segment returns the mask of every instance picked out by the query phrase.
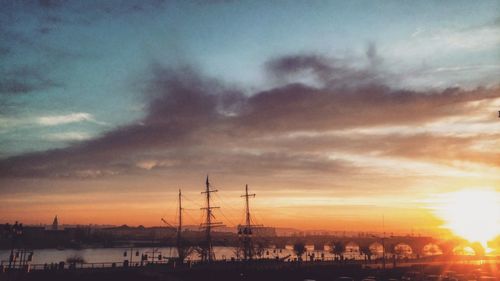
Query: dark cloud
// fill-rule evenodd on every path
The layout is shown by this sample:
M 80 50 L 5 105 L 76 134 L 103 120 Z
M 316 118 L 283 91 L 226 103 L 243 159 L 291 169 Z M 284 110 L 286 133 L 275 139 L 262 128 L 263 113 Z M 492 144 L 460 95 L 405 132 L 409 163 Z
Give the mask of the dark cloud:
M 0 57 L 6 56 L 7 55 L 11 52 L 10 48 L 0 46 Z
M 118 17 L 132 17 L 137 14 L 154 14 L 164 9 L 168 1 L 160 0 L 149 0 L 145 1 L 139 0 L 118 0 L 104 1 L 94 0 L 84 1 L 62 0 L 40 0 L 36 1 L 0 1 L 0 55 L 2 49 L 8 48 L 12 51 L 19 50 L 22 46 L 24 55 L 28 50 L 50 56 L 52 60 L 56 58 L 73 58 L 85 55 L 83 50 L 72 50 L 64 46 L 57 46 L 40 39 L 40 36 L 55 32 L 66 26 L 85 26 L 106 21 L 114 20 Z M 32 22 L 39 23 L 31 26 Z
M 483 100 L 498 97 L 498 91 L 488 91 L 484 90 L 472 91 L 463 91 L 459 89 L 447 89 L 443 91 L 426 93 L 402 90 L 393 90 L 383 85 L 373 84 L 353 89 L 321 88 L 322 89 L 308 87 L 301 84 L 291 84 L 286 86 L 259 93 L 249 98 L 245 110 L 239 117 L 239 125 L 245 127 L 249 130 L 272 130 L 282 131 L 305 130 L 325 130 L 338 129 L 361 126 L 409 124 L 418 124 L 442 117 L 470 113 L 470 109 L 464 106 L 466 102 Z
M 300 74 L 304 74 L 304 72 L 309 72 L 323 80 L 327 80 L 331 78 L 333 73 L 337 69 L 332 65 L 334 65 L 331 60 L 319 55 L 297 55 L 295 56 L 287 56 L 274 59 L 267 62 L 266 66 L 268 70 L 272 74 L 279 78 L 283 78 L 285 76 Z
M 67 8 L 68 12 L 75 17 L 77 17 L 79 23 L 87 24 L 91 24 L 95 22 L 108 19 L 111 17 L 115 18 L 118 17 L 130 17 L 136 14 L 153 14 L 166 8 L 168 4 L 168 1 L 162 0 L 149 0 L 145 1 L 141 0 L 112 0 L 110 1 L 75 1 L 67 4 Z
M 58 86 L 58 84 L 51 80 L 41 80 L 32 82 L 28 82 L 16 79 L 2 79 L 0 82 L 0 95 L 5 94 L 3 95 L 8 95 L 23 94 L 46 89 Z
M 360 68 L 351 67 L 352 62 L 344 60 L 327 57 L 320 55 L 292 55 L 280 57 L 269 61 L 265 65 L 270 76 L 275 78 L 280 83 L 286 82 L 291 83 L 298 81 L 302 81 L 320 88 L 343 91 L 350 90 L 356 90 L 363 87 L 365 88 L 375 86 L 386 85 L 388 81 L 384 81 L 384 74 L 380 67 L 382 61 L 376 52 L 375 44 L 369 44 L 367 52 L 367 57 L 370 67 Z
M 38 29 L 38 32 L 42 34 L 48 34 L 53 30 L 50 28 L 46 27 L 42 27 Z
M 202 126 L 208 126 L 218 118 L 217 107 L 217 98 L 225 94 L 218 94 L 224 89 L 217 89 L 217 86 L 203 80 L 190 71 L 186 70 L 178 73 L 163 69 L 154 69 L 155 77 L 149 89 L 151 99 L 148 108 L 149 112 L 141 123 L 122 127 L 107 133 L 99 138 L 76 145 L 68 148 L 20 156 L 7 159 L 1 163 L 1 174 L 8 175 L 38 176 L 46 173 L 51 174 L 65 174 L 64 170 L 73 169 L 86 169 L 94 167 L 106 167 L 119 170 L 128 164 L 123 164 L 124 159 L 131 158 L 130 154 L 135 154 L 164 147 L 165 148 L 175 147 L 196 136 L 192 135 Z
M 0 94 L 12 94 L 25 93 L 30 92 L 36 89 L 37 87 L 22 82 L 17 80 L 9 80 L 3 79 L 0 83 Z
M 0 79 L 0 95 L 8 95 L 23 94 L 32 92 L 51 88 L 61 86 L 51 79 L 45 76 L 47 75 L 41 72 L 43 70 L 32 67 L 26 66 L 8 70 L 2 73 L 2 77 Z
M 470 106 L 470 101 L 484 101 L 500 97 L 499 89 L 482 89 L 467 91 L 455 88 L 431 92 L 395 90 L 381 83 L 366 83 L 366 78 L 371 76 L 371 71 L 355 70 L 335 65 L 335 60 L 322 60 L 318 56 L 276 58 L 267 64 L 268 70 L 280 75 L 306 68 L 318 74 L 327 82 L 322 86 L 312 86 L 299 83 L 290 83 L 246 96 L 238 89 L 204 76 L 188 67 L 173 70 L 157 66 L 152 67 L 152 74 L 144 95 L 147 101 L 147 114 L 140 122 L 112 130 L 95 139 L 78 143 L 66 148 L 22 155 L 0 160 L 0 177 L 90 177 L 129 173 L 140 173 L 155 169 L 180 170 L 196 169 L 202 171 L 217 169 L 229 173 L 240 173 L 271 174 L 285 171 L 292 172 L 302 171 L 332 173 L 349 171 L 349 163 L 330 160 L 323 151 L 318 151 L 318 147 L 325 146 L 330 151 L 341 150 L 404 156 L 405 151 L 413 151 L 418 154 L 419 149 L 412 149 L 415 139 L 396 138 L 392 136 L 376 139 L 353 139 L 337 137 L 319 144 L 321 136 L 302 143 L 283 141 L 276 137 L 303 131 L 319 133 L 362 127 L 396 125 L 419 125 L 446 117 L 459 116 L 478 110 Z M 350 87 L 336 85 L 336 78 L 330 79 L 329 75 L 345 78 Z M 418 143 L 430 143 L 436 139 L 421 139 Z M 316 143 L 314 150 L 308 143 Z M 421 151 L 422 155 L 433 152 Z
M 36 34 L 25 32 L 20 32 L 9 30 L 0 30 L 0 46 L 8 49 L 11 51 L 7 55 L 19 55 L 20 51 L 25 51 L 32 52 L 44 55 L 47 61 L 53 64 L 57 63 L 63 59 L 71 59 L 87 57 L 89 55 L 80 53 L 80 52 L 62 47 L 44 43 L 36 38 Z M 45 27 L 43 26 L 34 30 L 39 34 L 43 35 L 42 29 L 48 29 L 48 32 L 56 27 Z

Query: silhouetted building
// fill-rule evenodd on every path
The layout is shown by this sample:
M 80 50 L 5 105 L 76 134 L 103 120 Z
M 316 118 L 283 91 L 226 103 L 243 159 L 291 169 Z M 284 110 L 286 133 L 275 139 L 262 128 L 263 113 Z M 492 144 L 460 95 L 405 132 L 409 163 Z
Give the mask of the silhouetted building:
M 108 234 L 118 238 L 125 239 L 163 239 L 171 236 L 176 233 L 176 229 L 171 227 L 143 227 L 145 226 L 132 227 L 125 225 L 117 227 L 105 228 L 99 230 L 99 232 Z
M 276 233 L 276 228 L 272 227 L 257 227 L 253 229 L 254 234 L 258 236 L 267 237 L 273 237 L 277 236 Z
M 54 218 L 52 225 L 51 230 L 58 230 L 58 221 L 57 214 Z

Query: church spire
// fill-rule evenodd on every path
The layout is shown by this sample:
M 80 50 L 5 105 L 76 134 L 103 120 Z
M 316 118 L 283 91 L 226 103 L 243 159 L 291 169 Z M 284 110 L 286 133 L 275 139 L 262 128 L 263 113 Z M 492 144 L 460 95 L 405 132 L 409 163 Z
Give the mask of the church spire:
M 58 221 L 57 214 L 54 218 L 52 225 L 52 230 L 58 230 Z

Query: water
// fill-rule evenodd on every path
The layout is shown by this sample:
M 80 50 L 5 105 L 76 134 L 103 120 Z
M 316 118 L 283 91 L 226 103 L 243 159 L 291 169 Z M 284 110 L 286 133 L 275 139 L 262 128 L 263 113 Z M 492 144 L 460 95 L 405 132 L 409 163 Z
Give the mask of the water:
M 34 250 L 32 264 L 44 264 L 57 263 L 62 261 L 66 262 L 67 258 L 77 256 L 83 258 L 86 263 L 101 263 L 122 262 L 126 259 L 130 259 L 130 248 L 96 248 L 92 249 L 66 249 L 62 250 L 52 249 L 40 249 Z M 265 251 L 263 258 L 283 258 L 291 254 L 291 259 L 296 257 L 292 249 L 269 249 Z M 235 249 L 231 247 L 214 247 L 215 256 L 217 260 L 236 258 Z M 176 249 L 172 247 L 162 247 L 157 249 L 156 254 L 161 253 L 163 257 L 176 257 L 177 253 Z M 133 248 L 133 262 L 139 262 L 142 254 L 149 252 L 150 257 L 153 248 Z M 326 251 L 308 251 L 308 254 L 314 253 L 318 259 L 323 252 L 325 259 L 332 259 L 334 256 Z M 4 264 L 9 260 L 10 250 L 0 250 L 0 259 Z M 361 255 L 355 254 L 350 255 L 346 255 L 346 258 L 362 259 Z M 198 253 L 192 253 L 189 258 L 191 260 L 199 260 Z M 124 258 L 124 251 L 127 251 L 127 256 Z M 135 255 L 138 250 L 139 256 Z M 305 260 L 306 255 L 302 256 Z

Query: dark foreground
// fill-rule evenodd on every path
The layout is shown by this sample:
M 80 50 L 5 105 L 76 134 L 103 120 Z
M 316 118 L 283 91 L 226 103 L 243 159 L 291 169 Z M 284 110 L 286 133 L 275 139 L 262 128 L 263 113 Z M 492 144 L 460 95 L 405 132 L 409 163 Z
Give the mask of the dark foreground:
M 306 280 L 325 281 L 334 281 L 341 277 L 351 277 L 353 281 L 361 281 L 369 277 L 373 281 L 380 281 L 394 279 L 404 281 L 500 281 L 497 262 L 481 265 L 465 264 L 440 264 L 416 265 L 386 269 L 365 267 L 361 265 L 342 265 L 327 263 L 300 264 L 296 263 L 266 264 L 246 264 L 242 263 L 205 265 L 192 268 L 178 268 L 174 270 L 160 265 L 156 265 L 139 268 L 128 268 L 81 270 L 47 271 L 36 271 L 28 273 L 10 272 L 0 274 L 0 281 L 29 281 L 33 280 L 70 281 L 111 281 L 115 280 L 126 281 L 194 281 L 205 280 L 236 281 L 240 280 L 271 281 L 302 281 Z M 347 278 L 340 281 L 349 281 Z

